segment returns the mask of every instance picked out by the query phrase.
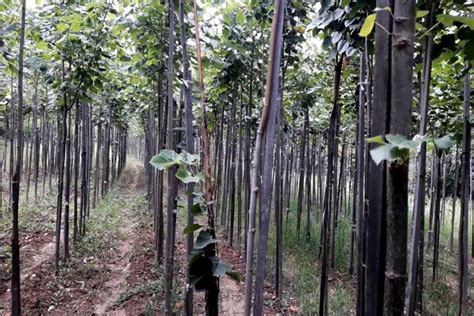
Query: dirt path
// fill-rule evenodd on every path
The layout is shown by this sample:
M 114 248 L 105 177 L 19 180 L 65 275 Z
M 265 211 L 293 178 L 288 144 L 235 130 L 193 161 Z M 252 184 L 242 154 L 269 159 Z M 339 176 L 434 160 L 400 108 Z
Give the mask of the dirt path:
M 145 178 L 142 166 L 136 161 L 128 165 L 116 185 L 116 191 L 108 202 L 116 208 L 120 219 L 116 232 L 117 238 L 112 238 L 104 253 L 98 253 L 92 257 L 88 255 L 81 256 L 73 250 L 71 261 L 66 268 L 61 270 L 60 277 L 56 278 L 51 264 L 54 253 L 54 237 L 52 232 L 33 235 L 25 233 L 22 240 L 22 303 L 25 313 L 56 315 L 73 314 L 118 315 L 129 315 L 142 314 L 147 306 L 152 306 L 154 312 L 159 312 L 163 298 L 162 277 L 161 269 L 157 269 L 154 261 L 152 216 L 148 211 L 143 198 L 145 191 Z M 241 315 L 244 309 L 244 285 L 225 276 L 220 279 L 219 315 Z M 185 242 L 180 227 L 177 231 L 175 282 L 183 283 L 186 268 Z M 236 249 L 226 246 L 223 240 L 220 246 L 220 255 L 237 272 L 244 275 L 244 261 Z M 8 315 L 10 291 L 0 294 L 0 315 Z M 203 293 L 195 293 L 195 313 L 199 314 L 204 311 L 204 302 Z M 100 224 L 94 238 L 102 239 L 104 233 L 111 233 Z M 182 301 L 178 300 L 174 309 L 178 310 L 182 308 Z M 107 221 L 107 217 L 99 219 Z M 98 208 L 97 212 L 104 211 Z
M 245 288 L 242 282 L 238 283 L 234 280 L 227 276 L 220 277 L 219 285 L 220 289 L 219 308 L 219 313 L 222 315 L 239 315 L 243 314 L 245 301 Z M 224 241 L 219 247 L 219 254 L 225 262 L 231 265 L 233 270 L 237 272 L 242 276 L 245 274 L 244 266 L 244 262 L 236 249 L 227 246 Z
M 115 305 L 122 291 L 126 289 L 128 276 L 131 263 L 130 261 L 133 253 L 133 241 L 134 231 L 138 225 L 132 211 L 128 208 L 121 208 L 123 220 L 120 229 L 120 235 L 125 237 L 119 243 L 114 259 L 107 263 L 106 267 L 110 271 L 112 275 L 104 285 L 102 302 L 95 306 L 95 313 L 99 315 L 104 315 L 113 310 L 115 314 L 125 314 L 124 309 L 115 309 Z M 138 193 L 140 180 L 139 177 L 139 167 L 135 165 L 126 170 L 126 174 L 124 174 L 120 183 L 119 182 L 120 197 L 123 201 L 123 205 L 131 206 L 130 200 L 134 198 Z

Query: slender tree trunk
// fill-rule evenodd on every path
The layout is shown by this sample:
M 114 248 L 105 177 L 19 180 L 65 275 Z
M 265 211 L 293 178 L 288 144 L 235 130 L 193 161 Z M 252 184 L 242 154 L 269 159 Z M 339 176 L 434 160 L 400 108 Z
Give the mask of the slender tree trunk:
M 21 7 L 20 39 L 18 61 L 18 90 L 17 137 L 17 155 L 15 163 L 15 169 L 11 180 L 12 198 L 12 232 L 11 243 L 12 265 L 11 292 L 11 310 L 12 316 L 21 316 L 20 275 L 20 256 L 19 233 L 18 219 L 20 196 L 19 198 L 20 188 L 23 147 L 23 68 L 25 32 L 26 0 L 22 0 Z M 13 159 L 11 155 L 9 159 Z
M 59 272 L 60 250 L 61 226 L 62 213 L 63 199 L 64 175 L 65 149 L 66 151 L 67 125 L 67 97 L 68 96 L 64 95 L 64 101 L 65 101 L 60 113 L 60 117 L 58 121 L 60 128 L 58 155 L 58 168 L 59 166 L 57 185 L 58 189 L 57 198 L 56 219 L 55 242 L 55 259 L 54 263 L 55 271 L 56 276 Z M 64 61 L 62 65 L 63 69 L 63 81 L 65 76 L 64 71 Z
M 283 229 L 283 211 L 282 207 L 283 198 L 282 189 L 283 179 L 281 175 L 282 167 L 282 157 L 283 131 L 283 120 L 282 122 L 283 114 L 283 108 L 280 104 L 280 110 L 277 115 L 277 140 L 275 154 L 275 205 L 275 209 L 276 242 L 275 278 L 275 291 L 277 299 L 281 302 L 282 298 L 283 278 L 283 256 L 282 249 Z M 280 100 L 282 100 L 282 88 L 283 84 L 281 82 L 280 87 Z
M 406 286 L 407 244 L 408 214 L 408 174 L 409 160 L 391 162 L 388 164 L 387 183 L 387 238 L 386 277 L 387 291 L 385 305 L 385 311 L 387 315 L 402 315 L 404 311 L 404 298 Z M 394 3 L 394 17 L 392 43 L 391 104 L 396 106 L 391 106 L 390 123 L 390 133 L 403 135 L 409 137 L 411 132 L 412 93 L 415 17 L 416 4 L 414 0 Z
M 296 233 L 299 241 L 300 235 L 301 217 L 302 213 L 304 193 L 304 180 L 305 172 L 304 174 L 305 164 L 305 154 L 306 142 L 308 126 L 308 109 L 305 110 L 304 118 L 303 131 L 300 149 L 300 155 L 299 164 L 300 162 L 299 177 L 298 197 L 297 204 L 297 220 Z
M 471 94 L 470 87 L 470 76 L 468 71 L 464 79 L 464 100 L 463 123 L 463 141 L 461 157 L 461 210 L 460 217 L 459 240 L 459 272 L 458 305 L 457 315 L 466 315 L 468 304 L 468 262 L 469 258 L 468 249 L 468 231 L 469 209 L 469 201 L 471 200 L 470 191 L 470 173 L 471 129 L 471 124 L 470 120 L 471 110 L 470 98 Z
M 265 110 L 262 115 L 262 121 L 265 125 L 263 130 L 265 135 L 265 146 L 262 177 L 261 205 L 259 223 L 259 235 L 258 252 L 256 261 L 255 290 L 254 315 L 263 315 L 263 294 L 267 252 L 271 202 L 273 160 L 274 150 L 276 117 L 280 107 L 279 92 L 281 55 L 283 38 L 283 30 L 285 3 L 285 0 L 275 0 L 275 9 L 272 26 L 272 35 L 267 74 L 267 83 L 265 95 L 265 105 L 268 109 L 268 117 L 264 120 Z
M 66 139 L 66 158 L 65 165 L 66 179 L 64 195 L 65 203 L 65 207 L 64 214 L 65 212 L 64 221 L 64 260 L 68 260 L 70 255 L 69 252 L 69 222 L 70 200 L 71 164 L 71 115 L 69 115 L 68 120 L 68 129 Z
M 39 109 L 38 98 L 38 75 L 36 75 L 35 78 L 34 107 L 33 117 L 34 143 L 35 148 L 34 161 L 34 195 L 35 203 L 37 202 L 38 192 L 39 173 L 40 151 L 40 137 L 39 133 L 40 133 L 38 125 L 38 113 Z
M 456 144 L 456 152 L 453 161 L 453 170 L 455 174 L 452 197 L 452 209 L 451 220 L 451 224 L 450 247 L 450 252 L 453 252 L 454 248 L 454 226 L 455 222 L 456 206 L 458 187 L 458 174 L 459 176 L 458 168 L 458 164 L 457 164 L 459 153 L 459 148 Z
M 251 315 L 252 279 L 252 266 L 254 246 L 256 202 L 258 190 L 258 178 L 260 162 L 262 139 L 264 135 L 268 135 L 266 142 L 266 154 L 264 163 L 265 165 L 262 195 L 261 193 L 262 207 L 260 211 L 259 231 L 259 252 L 257 258 L 257 267 L 255 287 L 255 294 L 254 315 L 261 315 L 263 307 L 263 290 L 265 271 L 265 265 L 267 249 L 269 219 L 271 199 L 270 197 L 271 187 L 271 181 L 273 165 L 273 153 L 275 122 L 276 116 L 279 106 L 278 93 L 281 56 L 284 10 L 285 0 L 275 0 L 275 5 L 270 44 L 270 50 L 268 64 L 264 106 L 257 135 L 252 166 L 252 188 L 250 200 L 248 234 L 247 239 L 245 305 L 244 314 L 247 316 Z
M 178 184 L 175 176 L 177 167 L 173 167 L 168 170 L 168 187 L 167 210 L 166 252 L 165 253 L 165 314 L 172 314 L 172 294 L 173 274 L 174 252 L 174 235 L 176 216 L 175 210 L 177 206 L 177 196 Z M 168 111 L 167 124 L 168 128 L 167 135 L 167 147 L 171 150 L 175 150 L 174 133 L 174 103 L 173 90 L 174 68 L 174 3 L 172 0 L 168 0 L 168 17 L 169 21 L 168 48 L 167 87 L 167 93 Z
M 328 135 L 328 152 L 327 159 L 328 163 L 327 170 L 326 184 L 324 200 L 324 213 L 322 223 L 322 236 L 321 240 L 322 250 L 321 277 L 319 299 L 319 315 L 326 315 L 327 311 L 328 264 L 330 253 L 330 238 L 331 234 L 330 229 L 331 221 L 331 204 L 332 190 L 334 190 L 334 182 L 335 172 L 334 167 L 335 161 L 334 159 L 336 147 L 336 127 L 339 115 L 339 94 L 341 79 L 342 65 L 344 56 L 340 56 L 335 68 L 334 91 L 333 107 L 330 115 Z
M 357 315 L 364 315 L 365 273 L 364 241 L 364 214 L 365 210 L 364 205 L 364 168 L 368 166 L 365 165 L 365 116 L 366 96 L 368 92 L 368 85 L 365 83 L 367 79 L 366 73 L 368 68 L 367 61 L 367 48 L 365 48 L 360 60 L 360 71 L 359 104 L 358 122 L 356 158 L 357 163 L 356 168 L 356 175 L 353 188 L 354 194 L 356 197 L 355 205 L 353 207 L 355 211 L 354 217 L 356 217 L 357 233 L 357 298 L 356 311 Z
M 80 113 L 80 109 L 79 104 L 80 103 L 76 102 L 75 122 L 74 129 L 74 190 L 74 201 L 73 224 L 73 240 L 77 242 L 79 234 L 78 231 L 78 194 L 79 172 L 80 161 L 79 150 L 79 131 Z
M 192 108 L 192 79 L 189 67 L 189 58 L 187 48 L 187 39 L 184 21 L 184 0 L 179 0 L 179 13 L 180 35 L 182 50 L 183 76 L 184 78 L 184 90 L 185 112 L 186 129 L 185 133 L 186 139 L 186 151 L 192 155 L 194 152 L 194 146 L 193 123 L 194 118 Z M 191 225 L 195 222 L 192 214 L 193 198 L 194 185 L 192 182 L 187 185 L 188 196 L 187 201 L 187 225 Z M 193 315 L 193 294 L 192 287 L 187 286 L 186 290 L 185 309 L 186 315 Z M 186 240 L 186 248 L 187 256 L 189 257 L 194 247 L 194 233 L 188 233 Z M 188 268 L 187 273 L 187 284 L 190 284 L 190 273 Z
M 422 285 L 422 281 L 421 276 L 418 272 L 420 271 L 420 261 L 423 257 L 424 231 L 425 195 L 426 161 L 426 143 L 423 142 L 417 156 L 417 174 L 415 191 L 414 210 L 411 239 L 411 247 L 408 270 L 408 280 L 405 298 L 405 308 L 407 315 L 414 315 L 417 292 L 421 295 L 422 288 L 417 288 L 417 282 Z M 424 79 L 421 93 L 420 108 L 420 119 L 419 135 L 425 135 L 427 128 L 427 117 L 429 102 L 429 95 L 431 75 L 433 40 L 432 34 L 428 34 L 425 43 L 425 50 L 423 64 L 423 73 Z M 435 2 L 430 2 L 430 14 L 426 27 L 430 28 L 433 23 L 435 11 Z
M 434 203 L 434 214 L 433 218 L 434 222 L 433 241 L 433 249 L 432 280 L 433 284 L 437 279 L 437 275 L 439 256 L 439 250 L 440 228 L 440 214 L 441 192 L 442 180 L 441 165 L 444 161 L 441 150 L 437 149 L 435 151 L 437 156 L 435 168 L 436 168 L 435 176 L 434 201 L 432 200 L 433 205 Z
M 204 184 L 204 198 L 207 204 L 208 226 L 212 238 L 216 238 L 215 227 L 215 217 L 213 205 L 214 197 L 212 179 L 212 172 L 210 162 L 210 150 L 208 128 L 206 112 L 205 92 L 202 61 L 201 56 L 200 35 L 199 22 L 197 14 L 197 5 L 195 0 L 193 2 L 193 10 L 195 30 L 196 46 L 196 53 L 198 68 L 198 74 L 200 94 L 200 98 L 202 109 L 202 120 L 201 131 L 203 154 Z M 213 316 L 218 314 L 218 307 L 219 287 L 218 283 L 219 279 L 217 277 L 213 277 L 206 293 L 206 311 L 209 316 Z M 210 243 L 206 252 L 209 259 L 210 258 L 217 255 L 217 250 L 214 243 Z
M 378 165 L 371 159 L 369 164 L 368 191 L 368 199 L 367 232 L 366 277 L 365 302 L 364 311 L 366 315 L 379 315 L 383 314 L 385 267 L 386 235 L 386 211 L 387 207 L 386 194 L 386 163 L 382 162 Z M 375 29 L 375 52 L 374 85 L 374 99 L 371 116 L 370 129 L 370 137 L 385 135 L 388 130 L 388 119 L 390 115 L 390 89 L 391 67 L 391 35 L 387 33 L 392 31 L 392 21 L 391 14 L 385 10 L 377 11 L 376 19 L 379 26 Z M 377 8 L 391 7 L 391 0 L 377 0 Z

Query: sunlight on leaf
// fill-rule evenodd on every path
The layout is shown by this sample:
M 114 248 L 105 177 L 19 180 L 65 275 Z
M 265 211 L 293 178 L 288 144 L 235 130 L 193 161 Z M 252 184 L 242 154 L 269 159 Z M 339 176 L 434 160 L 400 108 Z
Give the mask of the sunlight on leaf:
M 367 16 L 361 29 L 359 33 L 359 36 L 362 37 L 367 37 L 372 32 L 373 28 L 374 28 L 376 15 L 374 14 L 370 14 L 372 15 Z

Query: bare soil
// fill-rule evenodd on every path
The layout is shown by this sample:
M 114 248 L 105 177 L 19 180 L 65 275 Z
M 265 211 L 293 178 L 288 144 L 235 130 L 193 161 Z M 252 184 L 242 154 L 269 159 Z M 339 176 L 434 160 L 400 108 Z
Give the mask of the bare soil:
M 69 262 L 62 264 L 60 272 L 56 277 L 52 264 L 54 253 L 54 235 L 53 231 L 41 232 L 23 232 L 20 237 L 21 247 L 22 310 L 24 315 L 56 315 L 73 314 L 106 315 L 143 315 L 147 309 L 159 314 L 164 297 L 161 280 L 162 276 L 161 268 L 155 263 L 154 240 L 152 221 L 143 220 L 144 210 L 137 209 L 132 201 L 145 194 L 145 179 L 142 168 L 136 165 L 126 167 L 117 184 L 117 198 L 121 199 L 120 204 L 128 207 L 121 210 L 123 218 L 122 225 L 118 228 L 121 239 L 116 240 L 108 252 L 94 257 L 80 256 L 73 248 Z M 220 315 L 241 315 L 244 308 L 244 285 L 225 276 L 220 279 Z M 178 312 L 183 309 L 184 285 L 187 260 L 185 246 L 185 239 L 178 228 L 175 249 L 175 260 L 176 264 L 174 280 L 179 286 L 174 310 Z M 10 315 L 10 265 L 8 256 L 0 256 L 0 315 Z M 244 275 L 244 260 L 236 249 L 228 247 L 223 240 L 219 245 L 219 255 L 236 271 Z M 197 315 L 205 314 L 205 302 L 204 293 L 194 293 L 194 310 Z M 8 244 L 10 236 L 6 234 L 0 238 L 1 244 Z M 267 308 L 266 314 L 276 314 Z M 38 218 L 44 216 L 38 211 Z

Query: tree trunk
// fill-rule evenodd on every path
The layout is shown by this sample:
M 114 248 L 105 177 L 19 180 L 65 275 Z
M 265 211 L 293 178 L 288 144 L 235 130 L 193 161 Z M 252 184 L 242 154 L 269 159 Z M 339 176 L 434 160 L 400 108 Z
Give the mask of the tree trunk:
M 257 259 L 257 267 L 255 289 L 255 294 L 254 315 L 261 315 L 263 307 L 263 290 L 265 271 L 265 263 L 267 250 L 269 218 L 271 201 L 270 197 L 271 187 L 271 181 L 273 165 L 273 155 L 274 135 L 276 114 L 279 108 L 278 91 L 282 41 L 284 8 L 285 4 L 285 0 L 275 0 L 275 5 L 270 44 L 270 50 L 268 62 L 264 108 L 263 108 L 254 151 L 254 156 L 252 164 L 252 188 L 250 200 L 248 234 L 247 238 L 246 269 L 245 307 L 244 312 L 245 316 L 250 316 L 252 291 L 252 266 L 254 246 L 255 224 L 256 202 L 258 190 L 258 178 L 260 162 L 262 139 L 265 134 L 267 135 L 266 144 L 265 168 L 264 173 L 263 188 L 261 196 L 262 204 L 260 215 L 259 230 L 259 251 Z
M 22 0 L 21 7 L 20 41 L 19 45 L 18 66 L 18 95 L 17 132 L 17 154 L 14 173 L 10 173 L 12 176 L 11 184 L 12 194 L 12 231 L 11 244 L 12 266 L 11 291 L 11 310 L 12 316 L 21 316 L 20 273 L 20 251 L 19 238 L 18 215 L 19 210 L 21 173 L 23 146 L 23 68 L 25 32 L 26 0 Z
M 177 206 L 177 197 L 178 185 L 176 177 L 176 167 L 171 167 L 168 172 L 167 221 L 166 242 L 165 263 L 165 314 L 172 314 L 172 294 L 173 274 L 174 252 L 174 236 L 176 216 L 175 210 Z M 169 21 L 168 48 L 167 83 L 168 120 L 167 143 L 167 148 L 171 150 L 175 150 L 174 133 L 174 104 L 173 91 L 174 69 L 174 3 L 172 0 L 168 0 L 168 17 Z
M 263 130 L 265 135 L 265 145 L 262 178 L 261 207 L 259 221 L 259 235 L 258 252 L 256 261 L 255 290 L 254 315 L 263 315 L 263 294 L 268 243 L 268 237 L 270 217 L 273 163 L 276 117 L 280 107 L 279 92 L 281 55 L 283 38 L 283 27 L 285 4 L 285 0 L 277 0 L 275 3 L 275 9 L 272 26 L 272 36 L 270 46 L 270 51 L 267 74 L 267 84 L 265 94 L 265 106 L 268 107 L 268 116 Z
M 469 203 L 471 198 L 470 193 L 470 176 L 471 124 L 470 119 L 471 111 L 470 98 L 471 94 L 470 87 L 470 76 L 468 71 L 464 79 L 464 100 L 463 123 L 463 141 L 461 157 L 461 208 L 459 234 L 459 271 L 458 304 L 457 315 L 466 315 L 468 304 L 468 262 L 469 258 L 468 249 L 468 232 L 469 210 Z
M 386 315 L 402 315 L 404 311 L 404 299 L 406 283 L 408 212 L 408 171 L 409 163 L 408 159 L 401 161 L 393 161 L 388 164 L 387 183 L 387 243 L 386 272 L 385 272 L 387 288 L 385 307 Z M 414 0 L 410 0 L 402 3 L 397 1 L 394 5 L 394 12 L 392 44 L 391 101 L 392 106 L 390 116 L 390 133 L 403 135 L 409 138 L 411 131 L 412 93 L 415 17 L 415 9 L 416 5 Z
M 194 118 L 192 108 L 192 79 L 189 67 L 189 58 L 187 48 L 187 39 L 184 21 L 184 0 L 179 0 L 179 14 L 180 34 L 180 38 L 182 49 L 182 60 L 184 85 L 185 117 L 186 125 L 185 129 L 186 143 L 186 151 L 192 155 L 194 152 L 194 146 L 193 123 Z M 192 213 L 193 199 L 194 183 L 190 182 L 187 186 L 187 192 L 188 196 L 187 201 L 187 225 L 191 225 L 195 222 Z M 186 287 L 185 311 L 186 315 L 193 315 L 193 293 L 191 285 Z M 191 231 L 186 238 L 186 252 L 188 257 L 189 257 L 194 247 L 194 235 Z M 186 282 L 190 285 L 190 276 L 189 269 L 187 269 Z
M 331 206 L 331 199 L 334 188 L 335 166 L 334 167 L 335 161 L 334 159 L 336 147 L 336 127 L 339 115 L 339 94 L 341 79 L 342 65 L 344 56 L 340 56 L 335 68 L 334 93 L 333 106 L 330 117 L 328 135 L 328 152 L 327 159 L 328 163 L 327 170 L 326 184 L 324 200 L 324 211 L 322 223 L 321 237 L 322 252 L 321 275 L 319 299 L 319 315 L 325 315 L 327 311 L 328 263 L 330 254 L 330 241 L 331 231 L 330 226 L 332 221 L 331 217 L 332 213 Z
M 385 267 L 386 235 L 386 163 L 382 162 L 378 165 L 371 159 L 369 164 L 368 191 L 368 204 L 367 227 L 366 282 L 364 311 L 366 315 L 379 315 L 383 314 Z M 370 137 L 385 135 L 388 130 L 388 120 L 390 113 L 390 89 L 391 67 L 391 35 L 387 33 L 392 31 L 392 22 L 391 13 L 385 10 L 377 11 L 376 19 L 379 26 L 375 29 L 375 59 L 376 63 L 374 69 L 374 97 L 370 125 Z M 391 0 L 377 0 L 377 8 L 391 7 Z
M 420 281 L 421 286 L 423 282 L 419 273 L 420 267 L 420 261 L 423 257 L 424 231 L 425 195 L 426 161 L 426 143 L 423 142 L 417 156 L 417 174 L 415 192 L 413 221 L 411 239 L 411 246 L 408 270 L 408 281 L 405 299 L 405 308 L 408 316 L 414 314 L 417 293 L 421 295 L 421 288 L 417 288 L 417 282 Z M 429 33 L 425 42 L 425 48 L 423 64 L 423 73 L 424 79 L 421 93 L 420 106 L 420 120 L 419 135 L 425 135 L 427 128 L 427 117 L 429 102 L 429 94 L 431 77 L 433 40 L 433 36 Z M 430 2 L 430 15 L 426 25 L 429 29 L 433 23 L 435 11 L 435 2 Z

